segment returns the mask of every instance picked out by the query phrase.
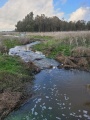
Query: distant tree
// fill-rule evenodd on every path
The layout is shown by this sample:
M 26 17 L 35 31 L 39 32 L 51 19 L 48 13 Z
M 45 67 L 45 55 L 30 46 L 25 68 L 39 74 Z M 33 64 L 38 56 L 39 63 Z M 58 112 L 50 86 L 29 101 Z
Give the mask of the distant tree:
M 17 22 L 16 29 L 16 31 L 23 31 L 21 32 L 26 31 L 34 31 L 34 23 L 33 12 L 29 13 L 22 21 Z
M 21 28 L 23 28 L 23 24 L 20 20 L 19 22 L 18 20 L 17 25 L 15 25 L 16 29 L 16 31 L 21 31 L 22 33 L 24 29 Z
M 87 23 L 83 20 L 79 20 L 76 22 L 71 22 L 73 21 L 68 22 L 64 20 L 64 19 L 63 17 L 61 21 L 57 16 L 49 17 L 47 17 L 43 14 L 39 15 L 41 16 L 37 15 L 34 19 L 34 15 L 33 12 L 29 12 L 31 13 L 27 14 L 27 16 L 25 16 L 25 17 L 22 21 L 18 21 L 16 25 L 16 29 L 15 29 L 16 31 L 27 32 L 25 31 L 30 32 L 34 32 L 32 31 L 40 32 L 44 32 L 49 31 L 47 32 L 54 31 L 68 31 L 83 30 L 90 30 L 90 21 L 87 22 Z
M 90 30 L 90 21 L 88 21 L 87 24 L 87 29 Z
M 76 22 L 76 30 L 85 30 L 86 27 L 85 22 L 84 20 L 80 20 Z
M 30 13 L 26 16 L 24 20 L 24 24 L 26 25 L 26 31 L 34 31 L 34 23 L 33 12 Z

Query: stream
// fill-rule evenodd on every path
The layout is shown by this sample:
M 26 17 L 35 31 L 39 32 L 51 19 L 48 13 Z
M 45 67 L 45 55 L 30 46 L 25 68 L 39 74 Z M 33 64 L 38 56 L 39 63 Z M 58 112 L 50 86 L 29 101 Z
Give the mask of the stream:
M 56 67 L 60 64 L 58 62 L 52 59 L 49 59 L 45 57 L 42 53 L 37 51 L 35 52 L 32 51 L 31 48 L 33 45 L 41 43 L 37 41 L 37 42 L 32 43 L 27 45 L 21 46 L 17 46 L 14 48 L 10 49 L 9 54 L 10 55 L 17 55 L 21 57 L 25 62 L 32 61 L 36 65 L 42 69 L 42 71 L 36 75 L 35 74 L 35 79 L 33 82 L 32 87 L 32 89 L 30 85 L 27 86 L 27 92 L 32 91 L 33 95 L 33 97 L 31 98 L 25 103 L 18 109 L 9 114 L 7 118 L 4 120 L 90 120 L 90 88 L 87 87 L 87 84 L 90 84 L 90 73 L 88 72 L 76 70 L 70 69 L 72 70 L 59 69 Z M 49 67 L 53 66 L 52 67 L 52 68 Z

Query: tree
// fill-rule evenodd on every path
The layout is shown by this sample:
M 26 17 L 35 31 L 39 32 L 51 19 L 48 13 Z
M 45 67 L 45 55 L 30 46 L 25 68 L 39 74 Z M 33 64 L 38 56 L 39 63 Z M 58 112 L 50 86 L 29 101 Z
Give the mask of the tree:
M 90 30 L 90 21 L 88 21 L 87 24 L 87 29 Z
M 41 16 L 37 15 L 34 19 L 34 15 L 33 12 L 29 12 L 31 13 L 27 14 L 27 16 L 25 16 L 25 17 L 22 21 L 18 21 L 16 25 L 16 31 L 24 32 L 28 31 L 26 32 L 34 32 L 32 31 L 40 32 L 44 32 L 49 31 L 47 32 L 56 31 L 68 31 L 83 30 L 90 30 L 90 22 L 89 20 L 86 25 L 86 22 L 83 20 L 79 20 L 76 22 L 71 22 L 73 21 L 68 22 L 64 20 L 64 17 L 61 21 L 57 16 L 49 17 L 47 17 L 43 14 L 39 15 Z

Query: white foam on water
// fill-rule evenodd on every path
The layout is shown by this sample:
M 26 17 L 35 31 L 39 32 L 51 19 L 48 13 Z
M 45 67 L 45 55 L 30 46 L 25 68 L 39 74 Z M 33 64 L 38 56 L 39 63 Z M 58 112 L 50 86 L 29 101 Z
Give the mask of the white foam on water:
M 69 100 L 69 97 L 64 96 L 65 100 Z
M 80 115 L 77 117 L 82 118 L 82 116 Z
M 33 115 L 34 112 L 34 108 L 31 109 Z
M 37 103 L 41 102 L 42 98 L 40 98 L 35 102 Z
M 57 117 L 56 118 L 56 119 L 61 120 L 61 118 Z
M 81 110 L 77 110 L 80 112 L 81 112 Z
M 88 112 L 85 110 L 83 110 L 83 113 L 87 114 Z
M 68 104 L 71 106 L 71 103 Z
M 48 99 L 50 97 L 48 96 L 44 96 Z
M 34 113 L 36 117 L 38 114 L 37 112 Z
M 52 107 L 47 108 L 50 110 L 52 110 Z

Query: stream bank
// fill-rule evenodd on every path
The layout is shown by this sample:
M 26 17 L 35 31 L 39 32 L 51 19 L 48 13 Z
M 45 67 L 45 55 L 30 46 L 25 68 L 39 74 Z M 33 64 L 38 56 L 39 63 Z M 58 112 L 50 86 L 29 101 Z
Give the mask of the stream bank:
M 40 69 L 31 62 L 25 63 L 21 60 L 17 58 L 17 60 L 15 61 L 11 61 L 13 62 L 17 62 L 16 64 L 14 63 L 11 64 L 10 60 L 9 62 L 10 62 L 9 68 L 11 69 L 11 72 L 10 72 L 6 70 L 5 69 L 5 64 L 7 64 L 7 62 L 5 62 L 6 61 L 8 61 L 8 58 L 11 60 L 15 60 L 15 58 L 13 57 L 9 57 L 9 56 L 7 57 L 5 56 L 7 59 L 4 61 L 3 70 L 4 68 L 4 71 L 0 71 L 0 120 L 3 120 L 9 113 L 15 109 L 16 109 L 29 98 L 32 96 L 31 90 L 29 93 L 29 95 L 26 90 L 26 87 L 29 83 L 31 86 L 33 79 L 34 81 L 34 75 L 39 72 L 40 72 Z M 14 64 L 17 66 L 16 68 L 15 66 L 15 71 L 13 70 L 12 72 L 12 67 L 14 70 Z M 18 72 L 18 73 L 13 73 L 18 71 L 16 70 L 19 70 Z M 19 69 L 16 69 L 18 66 L 19 68 Z M 19 74 L 19 71 L 21 71 L 21 72 Z M 20 60 L 20 62 L 17 61 Z M 20 70 L 20 66 L 21 68 L 21 70 Z M 7 65 L 6 68 L 7 70 Z
M 61 63 L 62 64 L 57 67 L 60 68 L 71 69 L 75 69 L 82 70 L 90 72 L 90 57 L 84 56 L 80 57 L 82 56 L 77 57 L 69 56 L 70 57 L 62 55 L 58 55 L 56 58 L 57 61 Z
M 52 59 L 49 59 L 45 57 L 46 56 L 41 53 L 42 52 L 35 51 L 37 52 L 33 52 L 31 49 L 32 46 L 37 44 L 41 42 L 34 42 L 26 45 L 18 46 L 17 46 L 13 48 L 12 47 L 9 51 L 9 55 L 13 57 L 14 56 L 19 56 L 22 60 L 24 65 L 23 68 L 24 66 L 27 72 L 28 70 L 28 75 L 29 73 L 31 77 L 32 75 L 32 78 L 28 78 L 24 77 L 24 78 L 22 77 L 20 81 L 21 81 L 21 86 L 18 82 L 19 78 L 17 81 L 17 85 L 18 84 L 15 89 L 16 90 L 13 90 L 10 88 L 3 90 L 1 90 L 0 95 L 0 119 L 3 120 L 5 117 L 6 116 L 13 110 L 17 108 L 24 102 L 26 102 L 24 101 L 28 99 L 26 98 L 30 98 L 32 95 L 31 91 L 28 93 L 26 89 L 28 89 L 25 87 L 29 84 L 30 86 L 28 87 L 30 87 L 32 83 L 30 83 L 33 78 L 32 74 L 33 75 L 34 75 L 39 72 L 41 71 L 39 70 L 46 69 L 56 67 L 60 64 L 59 63 Z M 14 68 L 13 64 L 12 62 L 12 65 Z M 18 77 L 14 78 L 17 79 L 17 78 Z M 12 82 L 11 86 L 13 84 Z M 18 65 L 17 63 L 16 66 Z M 12 80 L 13 82 L 13 77 Z M 16 85 L 15 81 L 14 82 Z M 23 81 L 23 86 L 22 84 Z M 22 74 L 23 76 L 23 73 Z
M 29 60 L 30 61 L 31 61 L 41 69 L 43 70 L 35 76 L 35 80 L 33 82 L 32 87 L 29 85 L 27 85 L 27 91 L 29 94 L 31 90 L 33 94 L 33 97 L 29 99 L 19 108 L 10 113 L 6 119 L 4 120 L 63 120 L 67 119 L 68 120 L 72 119 L 75 120 L 77 119 L 82 120 L 84 119 L 89 120 L 90 118 L 90 108 L 89 104 L 90 96 L 89 94 L 90 90 L 87 86 L 87 84 L 90 84 L 90 74 L 87 72 L 76 70 L 72 70 L 58 69 L 57 66 L 59 66 L 59 63 L 52 59 L 49 59 L 44 56 L 41 52 L 36 51 L 34 52 L 31 50 L 32 44 L 34 45 L 38 43 L 36 42 L 34 43 L 23 46 L 18 46 L 14 48 L 10 49 L 10 50 L 9 54 L 13 56 L 13 55 L 17 55 L 21 57 L 27 64 Z
M 61 54 L 59 56 L 59 53 L 56 57 L 56 60 L 60 62 L 61 64 L 62 62 L 62 66 L 59 66 L 59 68 L 64 67 L 62 68 L 69 69 L 73 69 L 71 68 L 75 69 L 84 70 L 90 72 L 90 48 L 82 47 L 77 47 L 73 49 L 72 48 L 70 56 L 65 56 Z

